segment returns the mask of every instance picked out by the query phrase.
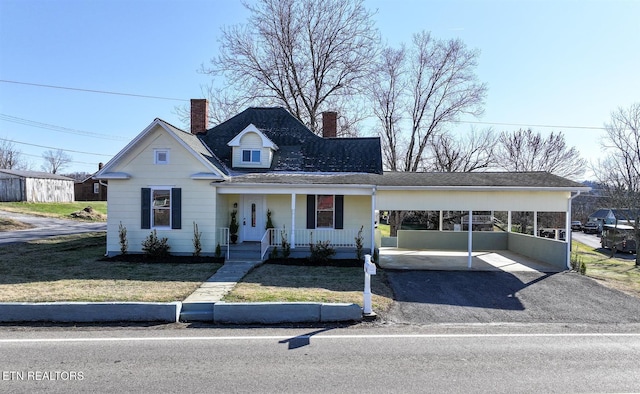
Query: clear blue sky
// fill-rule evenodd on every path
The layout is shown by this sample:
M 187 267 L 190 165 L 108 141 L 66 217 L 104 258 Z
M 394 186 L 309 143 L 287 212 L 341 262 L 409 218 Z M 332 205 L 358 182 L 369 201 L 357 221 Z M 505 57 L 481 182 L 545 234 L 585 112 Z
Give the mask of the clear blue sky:
M 170 100 L 93 93 L 0 82 L 0 137 L 12 140 L 36 170 L 40 170 L 42 153 L 50 148 L 69 149 L 74 162 L 66 171 L 95 172 L 99 161 L 106 162 L 157 117 L 181 127 L 174 108 L 202 95 L 201 86 L 209 83 L 209 77 L 198 73 L 198 68 L 215 54 L 221 26 L 244 22 L 248 14 L 239 1 L 63 0 L 0 0 L 0 80 L 178 99 Z M 640 1 L 480 1 L 366 0 L 366 6 L 377 11 L 376 21 L 383 37 L 389 44 L 408 43 L 415 32 L 428 29 L 437 38 L 459 37 L 470 47 L 481 50 L 477 74 L 489 87 L 484 116 L 479 121 L 493 124 L 495 131 L 512 130 L 529 126 L 544 133 L 563 130 L 570 145 L 577 147 L 588 161 L 598 157 L 601 128 L 618 105 L 626 107 L 640 99 Z M 458 130 L 463 133 L 471 125 L 463 125 Z M 35 126 L 51 125 L 55 130 Z

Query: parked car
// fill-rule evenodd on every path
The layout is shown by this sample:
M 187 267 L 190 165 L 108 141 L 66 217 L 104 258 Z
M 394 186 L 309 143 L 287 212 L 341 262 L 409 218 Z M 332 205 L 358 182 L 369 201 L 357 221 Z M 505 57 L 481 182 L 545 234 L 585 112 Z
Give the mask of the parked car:
M 600 225 L 596 222 L 587 222 L 582 228 L 583 232 L 586 234 L 599 234 L 601 230 L 600 229 Z
M 571 229 L 574 231 L 581 231 L 582 229 L 582 225 L 581 221 L 572 221 L 571 224 Z

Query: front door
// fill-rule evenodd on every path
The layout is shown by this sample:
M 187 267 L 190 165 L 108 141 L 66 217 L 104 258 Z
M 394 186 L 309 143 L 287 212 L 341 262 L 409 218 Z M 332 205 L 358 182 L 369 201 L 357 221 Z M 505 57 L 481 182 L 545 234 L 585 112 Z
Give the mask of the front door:
M 244 241 L 260 241 L 265 232 L 265 224 L 266 218 L 264 210 L 264 196 L 260 195 L 245 195 L 244 198 L 243 210 L 241 220 Z

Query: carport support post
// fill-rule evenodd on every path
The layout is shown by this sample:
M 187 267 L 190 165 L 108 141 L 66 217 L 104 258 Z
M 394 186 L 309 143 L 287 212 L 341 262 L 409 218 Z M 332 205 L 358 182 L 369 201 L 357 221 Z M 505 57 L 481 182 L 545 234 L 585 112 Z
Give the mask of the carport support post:
M 291 218 L 291 228 L 290 243 L 290 247 L 291 249 L 295 249 L 295 228 L 296 206 L 296 194 L 292 192 L 291 197 L 291 209 L 292 213 Z
M 471 209 L 468 214 L 468 269 L 472 269 L 472 248 L 473 250 L 472 243 L 472 226 L 473 212 Z

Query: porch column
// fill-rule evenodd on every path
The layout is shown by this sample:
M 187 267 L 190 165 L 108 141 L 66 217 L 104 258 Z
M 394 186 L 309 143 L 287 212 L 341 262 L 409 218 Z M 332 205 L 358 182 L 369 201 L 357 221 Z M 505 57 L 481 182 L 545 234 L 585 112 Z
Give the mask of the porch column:
M 571 270 L 571 246 L 572 236 L 570 232 L 571 230 L 571 222 L 572 202 L 573 198 L 577 197 L 580 193 L 579 191 L 576 195 L 572 196 L 568 199 L 568 203 L 567 208 L 565 219 L 565 242 L 567 243 L 566 250 L 566 268 Z
M 375 219 L 376 203 L 376 187 L 374 186 L 372 190 L 371 201 L 371 255 L 374 255 L 375 247 L 375 232 L 376 226 L 375 228 L 376 223 Z
M 472 267 L 472 225 L 473 211 L 469 209 L 468 218 L 468 269 L 471 269 Z
M 508 224 L 507 232 L 511 232 L 512 230 L 512 211 L 508 211 L 508 221 L 507 226 Z
M 292 192 L 291 197 L 291 209 L 292 213 L 291 220 L 291 230 L 290 243 L 290 247 L 291 249 L 295 249 L 295 229 L 296 207 L 296 194 Z
M 534 236 L 538 237 L 538 230 L 537 215 L 537 211 L 534 211 L 534 226 L 533 230 Z
M 443 229 L 443 212 L 441 209 L 439 212 L 439 229 L 437 230 L 442 231 Z

